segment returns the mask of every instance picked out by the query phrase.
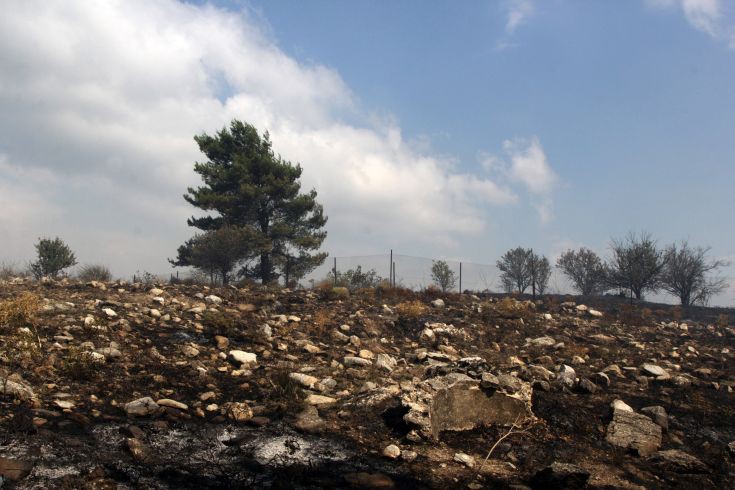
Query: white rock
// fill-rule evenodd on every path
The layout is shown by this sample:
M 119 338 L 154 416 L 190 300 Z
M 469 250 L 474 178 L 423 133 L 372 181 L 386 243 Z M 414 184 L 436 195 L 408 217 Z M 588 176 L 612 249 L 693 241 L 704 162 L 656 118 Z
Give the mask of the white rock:
M 623 401 L 619 399 L 615 399 L 611 404 L 611 408 L 615 411 L 619 410 L 621 411 L 630 412 L 634 412 L 633 408 L 631 407 Z
M 597 310 L 593 309 L 589 309 L 588 312 L 588 314 L 594 317 L 598 317 L 598 318 L 603 316 L 603 313 Z
M 385 447 L 382 454 L 386 457 L 390 459 L 396 459 L 401 456 L 401 451 L 399 447 L 393 444 L 392 444 Z
M 455 461 L 463 464 L 470 468 L 474 467 L 475 465 L 475 459 L 471 456 L 464 453 L 455 453 L 453 460 Z
M 112 318 L 117 316 L 117 314 L 115 311 L 110 308 L 104 308 L 102 311 L 107 317 Z
M 157 401 L 157 405 L 161 406 L 178 409 L 179 410 L 188 410 L 188 405 L 171 399 L 161 399 Z
M 319 381 L 318 378 L 302 373 L 295 372 L 289 374 L 289 378 L 295 382 L 307 388 L 312 388 Z
M 148 291 L 148 293 L 149 295 L 154 296 L 161 296 L 164 292 L 162 289 L 158 288 L 153 288 Z
M 223 300 L 219 297 L 215 295 L 210 295 L 205 297 L 205 301 L 216 305 L 221 304 Z
M 445 303 L 443 299 L 439 298 L 431 302 L 431 305 L 436 308 L 443 308 L 445 305 Z
M 229 353 L 230 358 L 236 362 L 242 364 L 248 364 L 257 362 L 257 354 L 253 353 L 246 352 L 241 350 L 231 350 Z
M 657 365 L 648 363 L 644 363 L 641 368 L 644 372 L 653 376 L 665 376 L 669 373 L 664 369 Z

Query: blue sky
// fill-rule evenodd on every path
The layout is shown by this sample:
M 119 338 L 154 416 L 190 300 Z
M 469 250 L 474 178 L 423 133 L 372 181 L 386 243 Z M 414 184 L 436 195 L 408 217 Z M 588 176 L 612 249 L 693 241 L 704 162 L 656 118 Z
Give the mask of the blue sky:
M 735 232 L 730 215 L 735 208 L 735 5 L 727 0 L 643 0 L 607 1 L 540 0 L 438 1 L 227 1 L 182 3 L 175 0 L 69 1 L 64 8 L 39 1 L 12 0 L 0 25 L 0 207 L 1 260 L 27 261 L 37 236 L 60 234 L 73 246 L 82 262 L 105 262 L 120 276 L 143 269 L 158 273 L 168 272 L 167 259 L 192 232 L 184 222 L 194 211 L 180 198 L 186 186 L 198 183 L 191 164 L 200 156 L 191 136 L 216 130 L 236 116 L 271 132 L 276 150 L 304 166 L 304 185 L 316 188 L 330 218 L 325 249 L 338 256 L 379 253 L 391 248 L 406 254 L 492 263 L 509 247 L 527 245 L 553 258 L 566 248 L 585 245 L 605 256 L 610 238 L 647 229 L 663 244 L 682 239 L 712 247 L 713 256 L 735 260 Z M 722 304 L 735 304 L 735 289 L 717 300 Z

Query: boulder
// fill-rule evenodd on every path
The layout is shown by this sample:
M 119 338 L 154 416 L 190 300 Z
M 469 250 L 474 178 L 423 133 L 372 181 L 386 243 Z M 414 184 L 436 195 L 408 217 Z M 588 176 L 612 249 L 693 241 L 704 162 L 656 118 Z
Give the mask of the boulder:
M 403 396 L 401 402 L 409 411 L 403 418 L 409 425 L 417 426 L 425 436 L 437 439 L 442 431 L 457 431 L 470 430 L 480 426 L 520 424 L 534 417 L 531 408 L 532 389 L 530 384 L 519 379 L 508 375 L 492 376 L 484 375 L 481 383 L 460 373 L 451 373 L 447 375 L 429 379 L 418 384 L 414 391 Z
M 677 449 L 672 449 L 655 452 L 648 460 L 648 462 L 660 468 L 682 474 L 703 473 L 709 472 L 708 467 L 701 461 L 697 458 L 689 454 Z
M 623 409 L 616 409 L 613 413 L 613 418 L 608 426 L 606 439 L 608 443 L 620 447 L 633 450 L 642 456 L 647 456 L 653 453 L 660 447 L 662 440 L 662 431 L 661 427 L 653 422 L 647 416 Z

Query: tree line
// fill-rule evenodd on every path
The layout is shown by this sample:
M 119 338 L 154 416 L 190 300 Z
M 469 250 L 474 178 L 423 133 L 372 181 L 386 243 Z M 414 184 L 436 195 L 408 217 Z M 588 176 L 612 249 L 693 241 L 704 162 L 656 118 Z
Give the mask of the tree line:
M 685 241 L 660 248 L 649 233 L 630 234 L 624 239 L 611 241 L 611 256 L 604 262 L 596 253 L 584 247 L 565 251 L 557 260 L 556 266 L 569 280 L 573 288 L 581 295 L 597 295 L 613 290 L 627 293 L 639 300 L 646 294 L 664 291 L 677 297 L 684 306 L 696 304 L 706 305 L 713 296 L 724 291 L 729 286 L 724 278 L 716 276 L 717 271 L 728 264 L 722 260 L 714 260 L 709 257 L 710 248 L 692 245 Z M 501 272 L 501 282 L 506 292 L 525 293 L 531 286 L 533 294 L 544 294 L 551 273 L 549 262 L 545 257 L 538 257 L 532 250 L 520 247 L 507 251 L 496 264 Z

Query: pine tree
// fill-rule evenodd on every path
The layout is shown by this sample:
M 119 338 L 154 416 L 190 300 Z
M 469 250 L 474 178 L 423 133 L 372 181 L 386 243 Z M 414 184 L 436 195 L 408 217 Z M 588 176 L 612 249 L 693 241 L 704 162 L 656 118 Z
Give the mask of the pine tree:
M 207 161 L 195 164 L 194 169 L 201 177 L 204 185 L 196 188 L 189 188 L 184 197 L 187 202 L 203 210 L 216 212 L 217 216 L 191 217 L 188 224 L 204 231 L 215 230 L 225 226 L 232 226 L 255 229 L 259 235 L 259 252 L 253 262 L 241 270 L 241 275 L 258 278 L 266 284 L 294 271 L 303 276 L 326 259 L 327 254 L 316 252 L 327 235 L 323 228 L 327 220 L 322 207 L 316 200 L 316 190 L 300 194 L 302 167 L 298 164 L 294 165 L 275 154 L 267 132 L 261 137 L 252 125 L 234 119 L 228 128 L 224 128 L 213 136 L 202 134 L 194 138 Z

